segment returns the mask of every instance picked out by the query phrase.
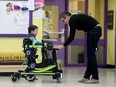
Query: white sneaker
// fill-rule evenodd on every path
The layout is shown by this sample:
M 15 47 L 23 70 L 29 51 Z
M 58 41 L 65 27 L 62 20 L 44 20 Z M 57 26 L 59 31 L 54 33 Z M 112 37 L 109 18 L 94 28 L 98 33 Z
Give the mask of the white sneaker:
M 99 82 L 99 80 L 94 79 L 90 79 L 90 80 L 83 82 L 86 84 L 98 84 Z
M 80 83 L 84 83 L 85 81 L 89 81 L 89 79 L 83 78 L 82 79 L 77 81 Z

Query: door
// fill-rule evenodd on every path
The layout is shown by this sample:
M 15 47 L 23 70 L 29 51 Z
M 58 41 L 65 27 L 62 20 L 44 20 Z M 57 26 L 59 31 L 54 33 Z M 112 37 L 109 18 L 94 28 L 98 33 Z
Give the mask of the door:
M 88 0 L 88 5 L 89 3 L 88 8 L 88 14 L 95 18 L 96 20 L 97 18 L 97 20 L 100 24 L 102 28 L 102 35 L 98 44 L 98 51 L 96 51 L 97 62 L 100 67 L 106 67 L 107 60 L 106 62 L 107 58 L 107 28 L 108 30 L 107 25 L 107 2 L 108 4 L 107 0 Z
M 106 29 L 105 24 L 106 26 L 106 22 L 104 22 L 105 18 L 104 14 L 105 12 L 104 7 L 105 9 L 105 3 L 104 1 L 106 0 L 68 0 L 68 8 L 69 12 L 71 12 L 73 14 L 78 14 L 82 13 L 90 15 L 96 19 L 98 20 L 102 27 L 103 31 L 102 37 L 101 37 L 98 48 L 100 49 L 96 52 L 98 64 L 101 65 L 107 64 L 106 63 L 106 58 L 105 60 L 106 56 L 105 54 L 106 50 L 106 44 L 105 40 L 106 42 L 105 36 L 106 38 L 106 34 L 104 30 Z M 86 64 L 87 57 L 86 44 L 86 34 L 82 31 L 77 31 L 75 37 L 74 41 L 68 46 L 67 46 L 66 50 L 66 54 L 65 65 L 68 66 L 85 66 Z M 66 31 L 67 35 L 66 39 L 69 35 L 69 31 Z M 70 30 L 69 28 L 68 30 Z
M 85 60 L 86 62 L 85 58 L 86 54 L 85 55 L 86 44 L 85 33 L 82 31 L 77 31 L 75 37 L 74 41 L 65 49 L 67 49 L 66 52 L 67 57 L 66 58 L 66 66 L 80 66 L 85 65 Z M 71 14 L 75 14 L 84 13 L 85 15 L 85 0 L 68 0 L 68 8 L 69 12 L 73 13 Z M 67 38 L 69 35 L 69 31 L 67 31 Z M 69 28 L 68 30 L 70 30 Z

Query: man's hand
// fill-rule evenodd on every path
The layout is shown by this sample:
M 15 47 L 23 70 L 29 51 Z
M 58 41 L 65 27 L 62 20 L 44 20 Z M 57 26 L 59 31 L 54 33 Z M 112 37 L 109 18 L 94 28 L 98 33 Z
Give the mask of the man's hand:
M 61 49 L 64 48 L 64 45 L 54 45 L 53 48 L 57 49 Z

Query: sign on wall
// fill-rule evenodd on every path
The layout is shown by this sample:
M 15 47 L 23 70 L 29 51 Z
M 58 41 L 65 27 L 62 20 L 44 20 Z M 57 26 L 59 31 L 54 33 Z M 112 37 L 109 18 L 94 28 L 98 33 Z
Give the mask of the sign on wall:
M 24 0 L 26 1 L 22 1 L 12 0 L 14 1 L 8 0 L 10 1 L 6 0 L 7 1 L 3 0 L 5 1 L 0 1 L 0 34 L 27 34 L 28 30 L 27 32 L 27 29 L 29 25 L 29 10 L 28 1 Z
M 108 13 L 108 22 L 107 26 L 108 24 L 108 29 L 113 29 L 113 13 L 114 15 L 113 10 L 109 10 Z

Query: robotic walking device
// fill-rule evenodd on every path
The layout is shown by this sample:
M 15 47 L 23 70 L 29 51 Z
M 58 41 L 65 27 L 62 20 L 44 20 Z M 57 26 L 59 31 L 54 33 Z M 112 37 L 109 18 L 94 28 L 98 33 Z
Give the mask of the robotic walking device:
M 41 47 L 41 49 L 42 55 L 42 62 L 38 64 L 35 62 L 36 58 L 38 58 L 37 52 L 37 48 L 38 48 L 41 46 L 34 45 L 29 39 L 25 38 L 23 41 L 23 45 L 25 56 L 28 61 L 28 67 L 23 71 L 24 70 L 19 70 L 19 71 L 12 74 L 11 77 L 12 75 L 11 79 L 13 82 L 17 82 L 20 78 L 23 78 L 28 81 L 33 81 L 37 80 L 36 75 L 43 75 L 52 76 L 53 79 L 56 79 L 57 82 L 60 83 L 62 78 L 62 76 L 63 70 L 62 72 L 61 68 L 61 66 L 59 70 L 57 60 L 56 54 L 56 50 L 58 49 L 54 49 L 53 46 L 54 45 L 48 44 L 45 46 L 46 41 L 42 40 L 42 44 L 43 43 Z M 48 52 L 46 51 L 51 51 L 52 57 L 53 58 L 49 58 L 48 56 Z

